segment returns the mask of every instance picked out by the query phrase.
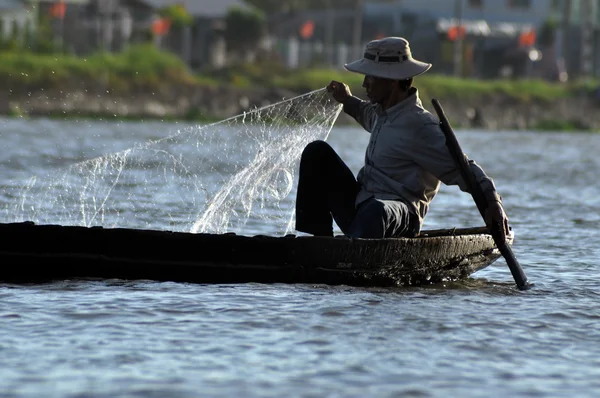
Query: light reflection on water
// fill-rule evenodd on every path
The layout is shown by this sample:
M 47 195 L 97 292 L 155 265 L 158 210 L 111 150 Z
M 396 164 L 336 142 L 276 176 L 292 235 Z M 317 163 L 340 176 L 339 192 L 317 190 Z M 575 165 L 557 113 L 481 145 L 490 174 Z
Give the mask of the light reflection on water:
M 297 285 L 213 285 L 112 281 L 68 281 L 42 285 L 0 285 L 0 396 L 167 396 L 171 397 L 206 396 L 413 396 L 417 397 L 562 396 L 592 397 L 600 395 L 600 281 L 598 233 L 600 197 L 596 181 L 599 168 L 600 136 L 591 134 L 458 131 L 462 147 L 495 179 L 517 237 L 513 251 L 536 288 L 524 293 L 515 289 L 505 262 L 501 260 L 466 281 L 422 288 L 382 289 Z M 0 164 L 1 183 L 130 147 L 182 126 L 164 123 L 110 123 L 2 120 Z M 426 219 L 425 228 L 483 225 L 470 197 L 452 187 L 443 186 Z M 368 136 L 357 128 L 335 128 L 329 141 L 356 172 L 360 166 Z M 261 233 L 261 225 L 249 224 L 250 233 Z

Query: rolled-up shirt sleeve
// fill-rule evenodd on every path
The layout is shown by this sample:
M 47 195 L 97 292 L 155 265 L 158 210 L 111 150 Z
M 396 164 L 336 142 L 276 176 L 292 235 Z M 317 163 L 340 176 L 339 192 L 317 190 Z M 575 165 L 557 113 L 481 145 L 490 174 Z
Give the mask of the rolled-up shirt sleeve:
M 343 109 L 345 113 L 354 118 L 366 131 L 371 132 L 374 125 L 377 119 L 377 105 L 371 103 L 354 96 L 352 96 L 345 100 Z

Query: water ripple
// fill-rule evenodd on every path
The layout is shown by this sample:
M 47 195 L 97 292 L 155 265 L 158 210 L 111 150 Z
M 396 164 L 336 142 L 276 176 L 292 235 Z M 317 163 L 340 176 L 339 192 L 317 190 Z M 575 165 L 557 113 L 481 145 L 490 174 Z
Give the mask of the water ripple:
M 596 181 L 600 165 L 600 136 L 587 134 L 497 133 L 458 131 L 466 153 L 473 153 L 498 185 L 516 235 L 514 252 L 535 287 L 526 291 L 518 290 L 503 259 L 465 280 L 421 287 L 399 288 L 355 288 L 343 286 L 273 284 L 215 285 L 91 279 L 26 285 L 0 284 L 0 397 L 194 397 L 198 396 L 405 397 L 598 397 L 600 390 L 600 262 L 600 231 L 600 191 Z M 78 126 L 52 122 L 3 120 L 5 130 L 16 134 L 0 134 L 5 151 L 0 154 L 3 181 L 27 174 L 25 168 L 40 174 L 57 164 L 130 147 L 133 142 L 156 136 L 163 125 L 136 124 L 101 126 L 91 123 L 85 135 Z M 482 220 L 468 195 L 443 185 L 425 222 L 428 229 L 481 224 Z M 358 129 L 335 130 L 330 140 L 356 172 L 363 159 L 367 135 Z

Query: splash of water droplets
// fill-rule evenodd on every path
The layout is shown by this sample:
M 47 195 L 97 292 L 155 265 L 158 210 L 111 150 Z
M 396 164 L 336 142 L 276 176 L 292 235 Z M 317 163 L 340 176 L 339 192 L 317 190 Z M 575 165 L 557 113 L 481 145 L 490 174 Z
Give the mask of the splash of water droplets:
M 299 160 L 303 148 L 310 142 L 317 139 L 326 140 L 342 107 L 331 99 L 323 88 L 300 96 L 246 112 L 240 115 L 213 124 L 188 128 L 168 137 L 135 146 L 127 150 L 74 164 L 59 172 L 45 177 L 36 176 L 25 182 L 11 210 L 12 222 L 31 221 L 41 224 L 50 224 L 152 229 L 168 229 L 174 231 L 201 233 L 245 233 L 245 227 L 250 224 L 269 234 L 282 234 L 289 233 L 293 218 L 295 184 Z

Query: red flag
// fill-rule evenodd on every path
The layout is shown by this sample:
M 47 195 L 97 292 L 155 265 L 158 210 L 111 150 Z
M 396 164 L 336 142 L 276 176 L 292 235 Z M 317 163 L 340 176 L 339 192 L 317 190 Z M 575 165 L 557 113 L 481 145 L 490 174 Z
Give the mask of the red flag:
M 152 25 L 152 31 L 155 35 L 162 36 L 166 35 L 169 31 L 170 29 L 171 23 L 170 19 L 166 18 L 162 18 L 154 21 Z
M 54 18 L 56 18 L 63 19 L 65 15 L 66 11 L 66 3 L 61 0 L 56 2 L 50 7 L 50 15 Z
M 534 30 L 532 30 L 521 33 L 519 37 L 519 45 L 522 47 L 531 47 L 535 44 L 536 38 L 536 34 Z
M 314 32 L 315 24 L 312 20 L 308 20 L 301 26 L 300 31 L 300 35 L 303 39 L 307 39 L 311 37 L 312 36 Z
M 460 38 L 460 39 L 464 39 L 466 35 L 466 29 L 463 25 L 458 26 L 454 25 L 453 26 L 449 28 L 447 33 L 450 41 L 454 41 Z

